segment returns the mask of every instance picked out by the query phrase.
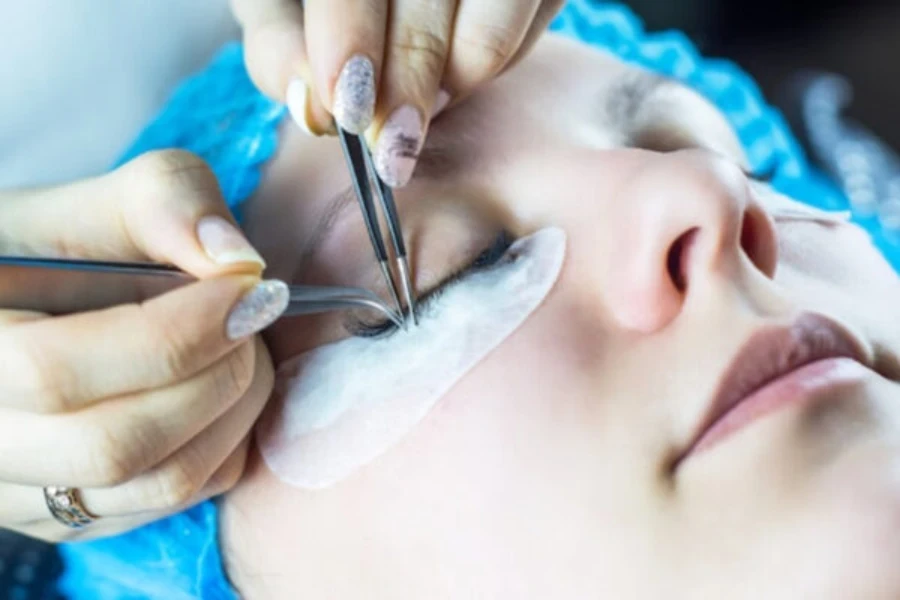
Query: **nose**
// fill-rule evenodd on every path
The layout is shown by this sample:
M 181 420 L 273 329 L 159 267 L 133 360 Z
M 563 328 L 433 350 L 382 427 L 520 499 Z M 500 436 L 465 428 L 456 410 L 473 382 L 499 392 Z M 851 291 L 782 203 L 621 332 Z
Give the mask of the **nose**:
M 604 287 L 608 306 L 617 322 L 624 328 L 650 334 L 667 326 L 681 313 L 688 299 L 709 283 L 739 279 L 754 271 L 773 278 L 777 260 L 777 238 L 771 218 L 753 197 L 746 176 L 733 162 L 704 151 L 692 150 L 649 155 L 620 189 L 619 202 L 625 203 L 620 226 L 609 228 L 616 258 L 608 267 L 611 277 Z

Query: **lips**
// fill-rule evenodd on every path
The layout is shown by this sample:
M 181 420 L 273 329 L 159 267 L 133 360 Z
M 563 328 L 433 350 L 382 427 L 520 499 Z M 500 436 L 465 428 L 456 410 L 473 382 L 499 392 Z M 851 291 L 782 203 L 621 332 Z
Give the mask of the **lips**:
M 867 367 L 872 362 L 861 343 L 836 323 L 820 315 L 804 314 L 788 327 L 766 329 L 753 335 L 723 374 L 717 389 L 686 450 L 677 461 L 676 465 L 689 455 L 710 444 L 710 433 L 747 400 L 758 399 L 770 388 L 780 385 L 781 389 L 772 391 L 768 396 L 793 392 L 804 388 L 802 378 L 821 377 L 831 374 L 836 382 L 839 378 L 839 369 L 851 361 Z M 770 405 L 774 398 L 766 398 Z

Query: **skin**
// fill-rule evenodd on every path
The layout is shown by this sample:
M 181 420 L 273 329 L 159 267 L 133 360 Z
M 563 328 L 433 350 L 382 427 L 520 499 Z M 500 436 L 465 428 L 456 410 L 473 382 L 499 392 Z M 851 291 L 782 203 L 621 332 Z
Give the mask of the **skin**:
M 836 598 L 896 598 L 900 593 L 900 486 L 899 321 L 900 281 L 860 230 L 851 225 L 771 219 L 740 169 L 743 160 L 734 137 L 710 104 L 676 86 L 664 86 L 628 127 L 632 139 L 668 152 L 632 148 L 623 123 L 598 118 L 598 108 L 614 91 L 611 83 L 630 67 L 588 48 L 547 36 L 522 64 L 433 123 L 431 136 L 456 141 L 450 161 L 477 158 L 457 172 L 433 179 L 419 178 L 397 195 L 421 288 L 471 259 L 501 225 L 519 236 L 553 224 L 569 233 L 568 258 L 555 289 L 524 325 L 455 386 L 415 430 L 376 461 L 330 489 L 313 492 L 287 487 L 271 474 L 253 447 L 243 480 L 222 500 L 222 538 L 228 572 L 246 598 Z M 685 450 L 722 373 L 753 333 L 766 326 L 790 324 L 802 312 L 818 312 L 840 322 L 863 342 L 879 372 L 812 404 L 793 404 L 744 428 L 708 451 L 688 458 L 673 470 L 673 459 Z M 349 184 L 334 140 L 311 140 L 286 128 L 282 151 L 248 213 L 248 234 L 267 259 L 273 275 L 297 281 L 377 286 L 377 273 L 357 211 L 348 213 L 312 260 L 299 259 L 330 197 Z M 344 335 L 339 316 L 282 321 L 267 339 L 276 363 Z M 697 233 L 682 247 L 678 276 L 666 268 L 669 250 L 692 229 Z

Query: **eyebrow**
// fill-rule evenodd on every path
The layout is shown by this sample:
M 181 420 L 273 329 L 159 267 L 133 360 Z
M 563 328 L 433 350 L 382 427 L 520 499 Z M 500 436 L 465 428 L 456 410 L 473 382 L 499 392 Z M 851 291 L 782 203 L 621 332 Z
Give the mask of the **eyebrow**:
M 419 154 L 414 175 L 415 180 L 438 180 L 448 178 L 465 169 L 472 160 L 471 156 L 462 159 L 456 150 L 458 145 L 447 133 L 430 137 Z M 354 187 L 350 185 L 333 196 L 329 199 L 312 235 L 302 248 L 300 261 L 294 275 L 295 279 L 303 272 L 306 266 L 314 257 L 341 218 L 359 202 Z
M 674 79 L 641 69 L 627 71 L 617 76 L 612 82 L 604 106 L 606 116 L 612 124 L 629 126 L 635 123 L 642 109 L 660 93 L 674 86 L 683 85 Z
M 313 233 L 303 246 L 299 263 L 293 275 L 294 281 L 305 270 L 306 266 L 314 257 L 316 253 L 330 234 L 339 219 L 357 200 L 353 186 L 349 186 L 331 198 L 326 205 L 325 211 L 313 229 Z

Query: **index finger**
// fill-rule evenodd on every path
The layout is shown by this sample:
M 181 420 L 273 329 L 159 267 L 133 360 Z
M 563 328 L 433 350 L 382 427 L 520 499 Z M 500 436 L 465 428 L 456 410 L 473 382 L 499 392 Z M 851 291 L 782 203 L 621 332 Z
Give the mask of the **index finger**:
M 474 88 L 498 75 L 514 56 L 524 40 L 542 4 L 541 0 L 509 0 L 505 2 L 484 2 L 477 0 L 461 0 L 454 28 L 454 34 L 446 67 L 444 84 L 452 91 L 455 98 L 468 96 Z
M 0 333 L 0 405 L 33 412 L 56 413 L 77 410 L 104 399 L 157 388 L 188 379 L 218 360 L 245 339 L 273 322 L 284 312 L 289 300 L 289 288 L 281 282 L 242 277 L 225 277 L 200 281 L 138 305 L 134 304 L 93 312 L 28 322 L 3 329 Z
M 264 267 L 263 260 L 240 233 L 222 197 L 216 176 L 202 159 L 184 151 L 160 151 L 144 154 L 106 175 L 54 188 L 0 194 L 0 253 L 18 256 L 36 256 L 125 261 L 151 261 L 172 264 L 197 277 L 206 277 L 228 273 L 259 273 Z

